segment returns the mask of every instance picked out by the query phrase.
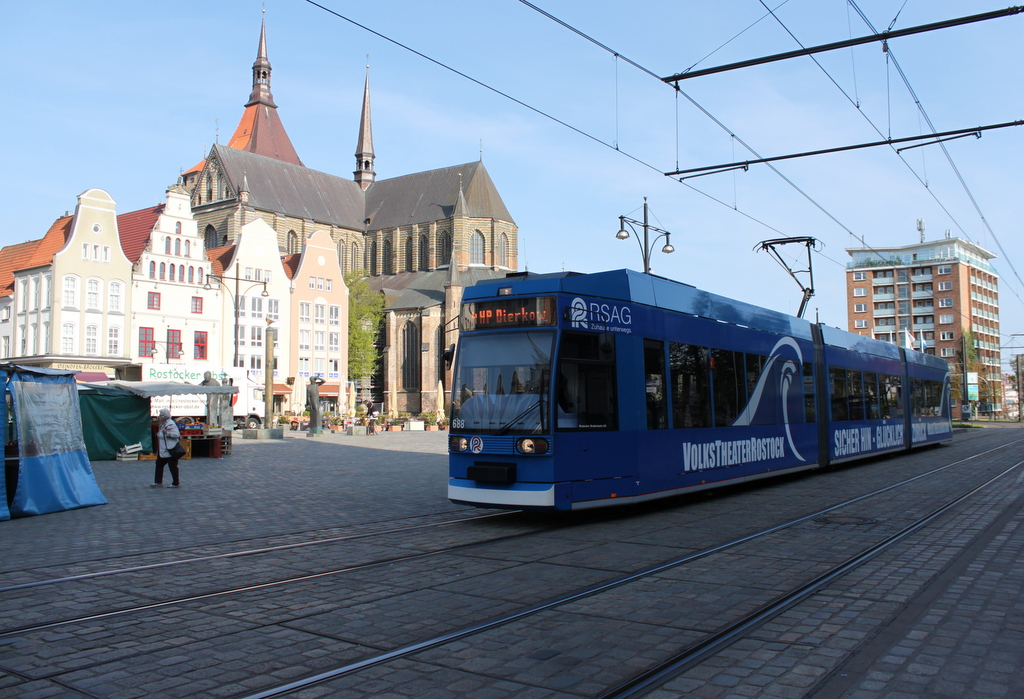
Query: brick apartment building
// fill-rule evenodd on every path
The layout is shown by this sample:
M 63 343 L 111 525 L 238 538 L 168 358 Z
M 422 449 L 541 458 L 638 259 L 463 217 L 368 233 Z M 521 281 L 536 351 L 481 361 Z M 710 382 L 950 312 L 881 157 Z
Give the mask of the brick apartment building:
M 847 248 L 851 259 L 846 274 L 848 329 L 857 334 L 904 345 L 948 359 L 957 386 L 963 370 L 960 359 L 965 331 L 972 330 L 977 355 L 981 365 L 982 400 L 976 405 L 980 414 L 998 414 L 1002 411 L 1001 386 L 999 326 L 999 278 L 990 262 L 996 255 L 975 244 L 959 238 L 947 238 L 903 246 Z M 959 405 L 953 405 L 953 417 L 959 417 Z M 992 391 L 984 390 L 987 381 Z

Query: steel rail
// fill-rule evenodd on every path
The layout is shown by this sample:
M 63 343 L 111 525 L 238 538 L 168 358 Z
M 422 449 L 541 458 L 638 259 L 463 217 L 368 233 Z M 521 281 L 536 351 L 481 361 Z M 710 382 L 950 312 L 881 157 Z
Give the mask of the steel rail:
M 514 622 L 557 607 L 584 599 L 735 547 L 815 518 L 827 513 L 899 488 L 988 454 L 1016 445 L 1024 441 L 1019 439 L 961 459 L 893 484 L 797 518 L 727 542 L 602 583 L 590 586 L 546 602 L 528 607 L 482 622 L 416 642 L 370 657 L 240 697 L 240 699 L 268 699 L 386 663 Z

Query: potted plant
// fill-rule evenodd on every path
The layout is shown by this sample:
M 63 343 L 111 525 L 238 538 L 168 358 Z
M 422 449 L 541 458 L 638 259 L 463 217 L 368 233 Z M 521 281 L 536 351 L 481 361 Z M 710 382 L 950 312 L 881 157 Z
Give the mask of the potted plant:
M 437 424 L 437 414 L 430 412 L 425 413 L 421 413 L 419 417 L 425 424 L 423 428 L 427 431 L 435 431 L 438 429 Z

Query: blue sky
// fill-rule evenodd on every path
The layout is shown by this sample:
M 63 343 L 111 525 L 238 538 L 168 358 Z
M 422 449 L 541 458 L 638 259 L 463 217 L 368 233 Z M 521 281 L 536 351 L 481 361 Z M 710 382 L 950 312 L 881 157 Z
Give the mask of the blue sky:
M 1003 334 L 1024 333 L 1024 292 L 1010 265 L 1024 273 L 1022 174 L 1024 127 L 1002 129 L 948 143 L 959 178 L 936 145 L 904 152 L 905 162 L 887 147 L 778 163 L 791 185 L 763 165 L 678 183 L 662 172 L 752 158 L 730 132 L 765 156 L 923 134 L 928 128 L 895 69 L 877 43 L 817 56 L 826 73 L 807 57 L 682 82 L 684 92 L 730 131 L 667 86 L 515 0 L 364 3 L 322 0 L 325 6 L 579 129 L 580 134 L 301 0 L 267 0 L 266 15 L 273 93 L 289 135 L 307 167 L 351 177 L 366 57 L 369 53 L 377 174 L 384 178 L 476 160 L 481 156 L 520 229 L 520 262 L 535 271 L 590 271 L 642 265 L 637 244 L 615 240 L 619 214 L 639 218 L 643 197 L 648 197 L 653 224 L 673 232 L 674 255 L 653 254 L 654 272 L 721 294 L 791 313 L 799 307 L 799 287 L 765 254 L 752 251 L 759 241 L 788 235 L 817 237 L 825 246 L 814 258 L 816 291 L 807 315 L 845 328 L 844 268 L 856 234 L 874 246 L 917 242 L 916 220 L 924 219 L 929 240 L 950 231 L 999 254 Z M 5 69 L 4 152 L 1 245 L 36 238 L 90 186 L 106 189 L 123 213 L 157 203 L 179 172 L 197 163 L 214 140 L 228 141 L 248 96 L 263 3 L 252 0 L 153 2 L 120 1 L 21 3 L 6 8 L 0 63 Z M 686 1 L 537 0 L 536 5 L 659 76 L 795 49 L 798 44 L 758 0 Z M 892 52 L 939 132 L 1024 118 L 1021 78 L 1023 15 L 892 40 Z M 845 0 L 777 0 L 768 4 L 802 44 L 809 46 L 872 33 Z M 992 2 L 858 0 L 858 6 L 877 29 L 907 27 L 1002 8 Z

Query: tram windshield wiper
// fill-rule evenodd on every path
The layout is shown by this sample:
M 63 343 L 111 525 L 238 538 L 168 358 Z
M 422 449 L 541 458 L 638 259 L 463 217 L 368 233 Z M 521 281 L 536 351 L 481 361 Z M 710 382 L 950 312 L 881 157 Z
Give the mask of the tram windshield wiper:
M 495 436 L 501 436 L 508 433 L 511 429 L 532 411 L 541 407 L 541 401 L 539 398 L 538 401 L 531 405 L 507 422 L 495 432 Z

